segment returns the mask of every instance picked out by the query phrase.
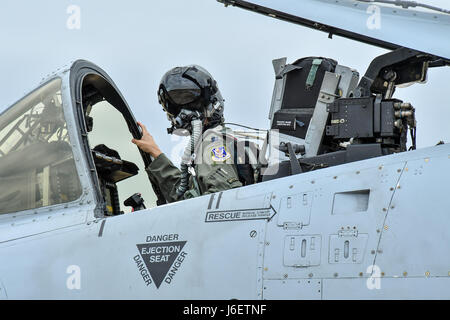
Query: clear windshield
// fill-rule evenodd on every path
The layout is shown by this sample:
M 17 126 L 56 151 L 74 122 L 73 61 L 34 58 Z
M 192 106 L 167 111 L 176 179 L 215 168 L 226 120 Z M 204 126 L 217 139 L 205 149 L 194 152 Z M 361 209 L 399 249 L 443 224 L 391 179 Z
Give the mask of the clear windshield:
M 62 107 L 61 86 L 61 79 L 54 79 L 30 94 L 10 108 L 0 116 L 0 214 L 20 211 L 74 201 L 81 196 L 81 187 L 74 160 Z

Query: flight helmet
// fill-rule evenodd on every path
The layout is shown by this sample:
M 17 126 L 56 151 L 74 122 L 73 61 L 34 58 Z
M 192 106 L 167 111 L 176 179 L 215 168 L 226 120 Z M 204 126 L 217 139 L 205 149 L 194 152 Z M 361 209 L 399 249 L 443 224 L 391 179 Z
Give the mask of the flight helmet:
M 196 65 L 191 65 L 187 66 L 171 68 L 162 78 L 157 92 L 159 102 L 162 106 L 173 126 L 167 130 L 170 134 L 176 129 L 191 129 L 190 127 L 192 120 L 201 120 L 208 127 L 212 127 L 223 122 L 224 100 L 217 86 L 217 83 L 208 71 L 200 66 Z

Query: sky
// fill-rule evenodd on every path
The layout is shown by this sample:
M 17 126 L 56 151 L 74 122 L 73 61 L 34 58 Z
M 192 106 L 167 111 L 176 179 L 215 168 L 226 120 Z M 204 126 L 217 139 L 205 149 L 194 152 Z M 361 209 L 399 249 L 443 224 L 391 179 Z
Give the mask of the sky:
M 289 62 L 308 56 L 321 56 L 336 59 L 340 64 L 354 68 L 363 74 L 373 58 L 386 52 L 382 49 L 335 36 L 332 40 L 328 39 L 327 34 L 232 7 L 227 8 L 214 0 L 131 0 L 127 1 L 85 0 L 43 0 L 35 1 L 13 0 L 2 0 L 0 4 L 0 41 L 2 45 L 0 64 L 0 112 L 38 85 L 42 78 L 56 69 L 76 59 L 86 59 L 98 65 L 108 73 L 122 92 L 137 119 L 145 124 L 163 150 L 169 150 L 174 143 L 165 131 L 169 124 L 157 100 L 156 92 L 162 75 L 172 67 L 190 64 L 198 64 L 206 68 L 215 78 L 226 101 L 225 112 L 226 120 L 264 129 L 269 127 L 268 117 L 274 82 L 272 59 L 287 57 Z M 440 140 L 450 141 L 450 127 L 446 117 L 449 113 L 450 103 L 446 93 L 450 79 L 450 68 L 430 69 L 428 83 L 397 90 L 397 97 L 411 103 L 416 107 L 418 144 L 418 148 L 434 145 Z M 70 8 L 74 5 L 80 9 L 80 28 L 69 29 Z M 448 1 L 423 1 L 449 9 Z

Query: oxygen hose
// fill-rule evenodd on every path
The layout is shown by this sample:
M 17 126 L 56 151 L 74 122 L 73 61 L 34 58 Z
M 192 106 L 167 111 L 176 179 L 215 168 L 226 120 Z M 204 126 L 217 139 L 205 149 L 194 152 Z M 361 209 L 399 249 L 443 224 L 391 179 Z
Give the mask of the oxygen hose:
M 190 139 L 190 143 L 188 143 L 183 154 L 181 164 L 181 180 L 179 186 L 177 187 L 176 194 L 178 198 L 182 197 L 188 189 L 189 185 L 189 168 L 192 164 L 195 159 L 193 159 L 193 155 L 196 149 L 196 147 L 201 139 L 202 135 L 202 120 L 193 120 L 191 123 L 192 133 Z

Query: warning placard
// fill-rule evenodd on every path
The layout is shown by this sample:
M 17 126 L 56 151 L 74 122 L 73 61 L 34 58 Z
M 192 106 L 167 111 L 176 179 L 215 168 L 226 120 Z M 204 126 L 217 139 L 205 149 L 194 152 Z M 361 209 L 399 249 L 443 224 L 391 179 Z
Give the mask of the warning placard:
M 141 244 L 136 244 L 140 255 L 145 264 L 150 275 L 158 289 L 163 281 L 169 284 L 171 283 L 174 277 L 185 258 L 187 253 L 182 250 L 187 241 L 175 241 L 171 242 L 153 242 Z M 150 236 L 146 240 L 158 239 Z

